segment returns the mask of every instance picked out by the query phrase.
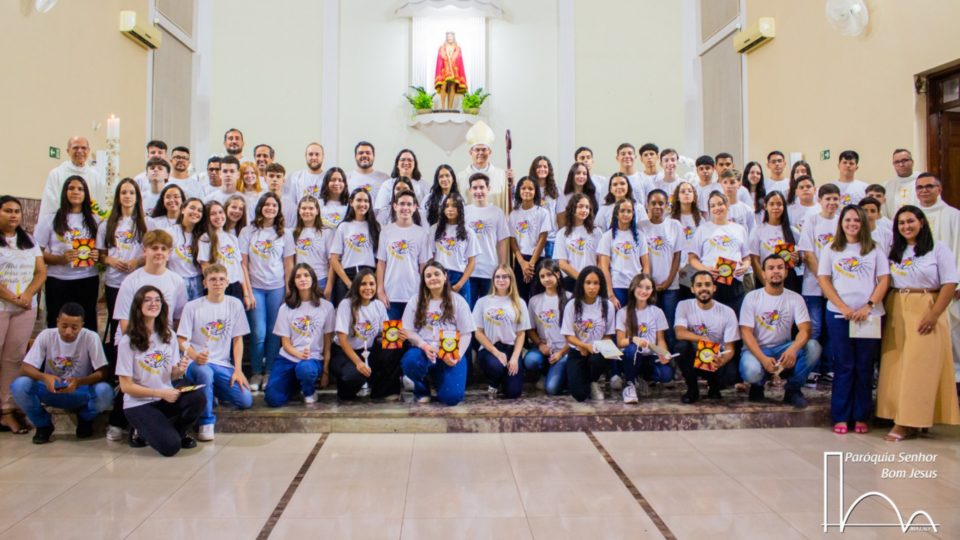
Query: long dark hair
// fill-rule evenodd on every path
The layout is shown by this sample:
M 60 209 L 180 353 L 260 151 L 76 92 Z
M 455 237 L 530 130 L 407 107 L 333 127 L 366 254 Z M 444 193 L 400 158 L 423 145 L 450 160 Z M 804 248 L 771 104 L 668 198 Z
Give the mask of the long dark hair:
M 533 202 L 534 207 L 537 208 L 541 207 L 542 199 L 541 190 L 537 181 L 529 176 L 524 176 L 519 179 L 516 185 L 514 192 L 514 204 L 513 206 L 514 210 L 520 209 L 523 202 L 520 193 L 520 187 L 525 181 L 533 184 L 535 192 Z
M 132 348 L 137 351 L 144 352 L 150 347 L 150 333 L 155 332 L 162 343 L 169 343 L 173 337 L 173 333 L 170 327 L 169 316 L 169 308 L 162 292 L 156 286 L 147 285 L 142 287 L 135 293 L 128 316 L 129 324 L 126 332 Z M 147 327 L 142 310 L 145 295 L 150 292 L 155 292 L 160 296 L 161 302 L 160 312 L 156 318 L 152 329 Z
M 409 189 L 406 189 L 398 192 L 394 192 L 390 208 L 390 222 L 396 222 L 397 218 L 397 213 L 394 207 L 394 205 L 398 203 L 401 197 L 407 196 L 412 197 L 415 207 L 411 218 L 414 224 L 418 226 L 422 225 L 421 217 L 418 206 L 418 201 L 415 192 Z
M 636 203 L 625 199 L 620 199 L 615 205 L 612 214 L 610 225 L 610 229 L 612 232 L 611 240 L 615 240 L 616 236 L 619 231 L 619 212 L 623 203 L 629 203 L 633 207 L 634 213 L 634 219 L 631 221 L 629 229 L 633 237 L 635 242 L 639 242 L 639 236 L 637 228 L 636 211 Z
M 575 319 L 581 319 L 583 310 L 583 300 L 585 296 L 584 285 L 586 277 L 594 273 L 599 278 L 600 289 L 598 293 L 597 300 L 601 303 L 602 317 L 605 325 L 608 315 L 608 299 L 607 286 L 603 272 L 597 266 L 588 266 L 581 270 L 577 279 L 573 296 L 574 299 Z
M 15 230 L 16 240 L 16 247 L 21 250 L 32 249 L 35 245 L 34 241 L 22 226 L 22 204 L 20 200 L 10 195 L 4 195 L 0 197 L 0 209 L 4 205 L 11 202 L 16 204 L 21 209 L 21 224 L 17 225 Z M 0 247 L 9 247 L 5 234 L 0 234 Z
M 362 187 L 356 189 L 351 193 L 347 210 L 343 222 L 359 221 L 352 204 L 358 195 L 363 194 L 368 200 L 368 209 L 363 220 L 367 223 L 372 243 L 373 254 L 377 253 L 380 228 L 379 224 L 374 213 L 373 203 L 369 193 Z
M 95 237 L 98 225 L 93 212 L 89 188 L 84 178 L 78 175 L 72 175 L 66 179 L 61 190 L 60 206 L 54 215 L 53 224 L 53 229 L 55 233 L 62 237 L 69 231 L 68 216 L 71 207 L 67 195 L 68 188 L 73 181 L 80 182 L 85 193 L 85 197 L 81 204 L 81 215 L 84 226 L 92 237 Z
M 167 184 L 161 191 L 158 197 L 158 203 L 154 208 L 150 217 L 157 218 L 167 217 L 168 213 L 164 203 L 164 199 L 167 191 L 174 189 L 180 191 L 181 201 L 181 211 L 186 202 L 186 194 L 180 186 L 176 184 Z
M 410 153 L 414 161 L 414 166 L 411 172 L 410 177 L 414 180 L 420 181 L 422 177 L 420 170 L 419 172 L 418 160 L 414 152 L 409 149 L 401 149 L 398 153 L 395 159 L 393 170 L 390 176 L 392 178 L 396 178 L 400 177 L 399 164 L 400 157 L 405 153 Z
M 650 282 L 652 286 L 652 292 L 650 297 L 648 298 L 646 307 L 655 306 L 657 299 L 657 283 L 651 275 L 646 273 L 635 275 L 628 287 L 628 295 L 625 318 L 625 333 L 627 338 L 631 338 L 637 335 L 637 319 L 636 315 L 637 307 L 637 301 L 635 291 L 638 286 L 645 280 Z
M 217 257 L 219 253 L 219 240 L 216 228 L 210 223 L 210 215 L 214 207 L 219 206 L 226 214 L 226 210 L 222 203 L 216 200 L 210 200 L 204 207 L 203 216 L 197 227 L 195 227 L 193 235 L 193 244 L 199 246 L 199 239 L 204 236 L 207 237 L 210 247 L 210 259 L 209 263 L 217 262 Z M 197 259 L 199 251 L 194 254 Z
M 582 163 L 576 162 L 570 167 L 564 187 L 564 194 L 568 195 L 575 192 L 576 186 L 575 176 L 578 170 L 582 167 L 586 172 L 587 180 L 582 189 L 582 194 L 588 196 L 592 206 L 592 210 L 595 216 L 598 209 L 598 204 L 596 191 L 596 187 L 591 178 L 589 167 Z
M 319 285 L 315 271 L 308 263 L 299 263 L 292 269 L 288 282 L 288 287 L 289 291 L 284 300 L 285 304 L 291 309 L 296 309 L 300 307 L 302 302 L 299 292 L 296 286 L 295 279 L 296 274 L 299 269 L 306 269 L 311 277 L 310 302 L 314 307 L 320 306 L 323 296 L 323 292 Z
M 701 216 L 699 209 L 698 195 L 697 191 L 691 183 L 682 180 L 678 182 L 673 194 L 673 204 L 670 210 L 670 218 L 681 222 L 682 210 L 682 204 L 680 201 L 680 190 L 683 185 L 689 185 L 693 193 L 693 199 L 691 203 L 692 209 L 692 216 L 696 227 L 699 227 Z
M 299 210 L 304 203 L 313 204 L 317 210 L 317 214 L 314 220 L 313 228 L 316 232 L 317 237 L 321 237 L 323 228 L 322 224 L 320 203 L 317 199 L 310 195 L 306 195 L 300 199 L 298 204 L 297 219 L 292 235 L 295 242 L 298 241 L 303 231 L 307 227 L 300 214 Z
M 770 215 L 766 208 L 766 203 L 769 203 L 772 198 L 779 198 L 783 206 L 783 212 L 781 216 L 781 227 L 784 239 L 788 244 L 796 244 L 795 237 L 791 228 L 788 207 L 786 203 L 784 195 L 779 190 L 774 190 L 766 196 L 763 218 L 763 223 L 769 224 Z
M 916 238 L 916 243 L 914 247 L 914 256 L 921 257 L 932 251 L 934 247 L 934 240 L 930 226 L 924 212 L 918 207 L 911 205 L 905 205 L 898 210 L 894 218 L 893 233 L 893 242 L 889 256 L 889 260 L 893 262 L 901 263 L 903 258 L 903 254 L 908 244 L 904 236 L 900 233 L 898 224 L 900 215 L 907 212 L 913 214 L 915 218 L 922 222 L 922 226 L 919 231 Z
M 436 224 L 439 220 L 440 212 L 440 204 L 445 196 L 439 183 L 439 177 L 441 170 L 445 170 L 449 172 L 452 178 L 452 181 L 449 194 L 459 193 L 456 175 L 451 166 L 442 163 L 437 169 L 434 176 L 434 181 L 426 200 L 426 215 L 428 225 Z
M 362 268 L 353 280 L 345 298 L 349 303 L 351 309 L 350 330 L 347 337 L 356 337 L 356 326 L 360 308 L 362 303 L 360 296 L 359 290 L 363 280 L 367 276 L 372 276 L 374 280 L 375 288 L 377 279 L 376 274 L 371 268 Z M 370 301 L 371 303 L 377 301 L 376 294 Z
M 595 228 L 594 219 L 593 204 L 590 198 L 583 194 L 574 194 L 569 200 L 564 211 L 565 221 L 565 225 L 564 229 L 565 235 L 569 236 L 575 227 L 574 222 L 574 217 L 579 201 L 585 199 L 591 203 L 591 211 L 582 224 L 588 233 L 593 233 Z
M 329 181 L 334 173 L 339 173 L 343 184 L 343 188 L 339 196 L 338 202 L 342 205 L 349 205 L 349 196 L 347 180 L 347 176 L 343 169 L 336 167 L 330 167 L 325 173 L 321 185 L 320 197 L 325 203 L 330 201 L 332 194 L 329 187 Z
M 539 179 L 536 170 L 541 160 L 545 160 L 548 168 L 548 173 L 545 179 L 545 185 L 542 189 L 542 196 L 556 199 L 559 197 L 559 191 L 557 187 L 554 175 L 554 169 L 552 163 L 548 157 L 544 156 L 539 156 L 533 159 L 529 172 L 529 176 L 539 184 Z
M 445 269 L 442 264 L 434 259 L 430 259 L 425 265 L 421 277 L 414 319 L 414 325 L 415 329 L 420 329 L 426 326 L 427 322 L 426 320 L 427 312 L 431 295 L 425 279 L 425 271 L 429 268 L 439 269 L 444 276 L 444 282 L 443 289 L 441 293 L 441 312 L 438 323 L 451 322 L 455 320 L 454 300 L 452 296 L 452 289 Z
M 608 191 L 603 201 L 605 205 L 614 204 L 617 200 L 617 198 L 611 190 L 614 179 L 619 178 L 623 178 L 627 185 L 627 195 L 624 197 L 636 203 L 633 190 L 628 175 L 618 171 L 610 176 L 608 180 Z
M 268 199 L 273 199 L 276 203 L 278 208 L 273 223 L 273 228 L 278 238 L 282 238 L 285 233 L 285 226 L 280 197 L 274 193 L 268 191 L 261 196 L 257 204 L 253 226 L 257 229 L 263 229 L 266 218 L 263 214 L 263 210 Z
M 445 212 L 448 200 L 453 201 L 458 214 L 456 221 L 456 239 L 460 241 L 466 241 L 468 237 L 465 222 L 465 216 L 464 203 L 462 197 L 457 193 L 452 192 L 443 199 L 442 207 Z M 444 213 L 443 223 L 439 221 L 436 225 L 435 238 L 435 242 L 440 242 L 443 238 L 445 230 L 448 224 Z
M 754 198 L 754 213 L 757 214 L 764 210 L 766 195 L 765 180 L 762 166 L 757 162 L 751 161 L 744 167 L 741 178 L 741 185 L 745 186 Z M 758 168 L 760 175 L 760 179 L 757 184 L 752 184 L 748 178 L 753 167 Z
M 110 215 L 107 221 L 104 241 L 104 245 L 108 250 L 117 246 L 116 236 L 116 230 L 122 217 L 122 209 L 120 201 L 120 193 L 123 186 L 129 184 L 135 189 L 135 202 L 132 209 L 131 216 L 133 227 L 133 241 L 138 244 L 142 243 L 143 236 L 146 232 L 147 226 L 145 221 L 141 193 L 138 185 L 132 178 L 125 178 L 118 183 L 115 189 L 114 200 Z
M 539 273 L 543 270 L 547 270 L 555 274 L 557 281 L 556 287 L 558 299 L 558 309 L 559 313 L 558 320 L 562 320 L 564 308 L 569 299 L 566 291 L 563 286 L 563 276 L 558 261 L 547 258 L 541 258 L 536 265 L 534 277 L 534 295 L 542 294 L 546 292 L 546 287 L 542 284 Z
M 195 225 L 191 234 L 191 252 L 194 266 L 198 269 L 202 268 L 198 259 L 199 241 L 202 234 L 200 226 L 203 222 L 205 214 L 205 208 L 202 200 L 198 198 L 193 197 L 186 200 L 181 207 L 181 213 L 178 218 L 176 226 L 180 228 L 185 238 L 186 232 L 183 223 L 184 215 L 182 209 L 194 201 L 199 202 L 201 206 L 201 220 Z M 210 261 L 211 263 L 217 261 Z
M 800 179 L 808 176 L 812 178 L 812 169 L 809 164 L 805 160 L 800 160 L 792 165 L 789 178 L 787 200 L 787 204 L 790 205 L 794 204 L 796 187 Z M 796 172 L 799 166 L 802 166 L 806 168 L 807 173 L 803 175 L 797 176 Z

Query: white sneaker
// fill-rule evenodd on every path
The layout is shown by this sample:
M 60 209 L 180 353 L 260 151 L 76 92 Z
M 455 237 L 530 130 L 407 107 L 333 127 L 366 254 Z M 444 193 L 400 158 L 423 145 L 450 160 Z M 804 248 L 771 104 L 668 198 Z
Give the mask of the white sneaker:
M 397 402 L 400 400 L 401 396 L 398 394 L 393 394 L 385 397 L 382 399 L 386 402 Z
M 365 386 L 359 390 L 357 394 L 357 397 L 369 397 L 371 392 L 369 386 Z
M 408 392 L 414 392 L 414 382 L 408 377 L 404 375 L 402 378 L 402 387 L 403 391 Z
M 256 374 L 251 377 L 249 381 L 249 385 L 251 392 L 258 392 L 260 389 L 264 378 L 260 374 Z
M 269 372 L 263 376 L 262 384 L 261 382 L 261 387 L 265 390 L 267 387 L 269 380 L 270 376 Z
M 315 391 L 314 394 L 312 394 L 308 396 L 304 396 L 304 403 L 307 404 L 313 404 L 317 402 L 317 395 Z
M 432 398 L 428 395 L 416 399 L 417 403 L 422 404 L 429 404 Z
M 545 376 L 541 376 L 537 382 L 536 385 L 537 390 L 544 391 L 545 391 L 546 385 L 546 380 Z
M 650 388 L 649 383 L 645 380 L 638 378 L 636 391 L 636 395 L 644 397 L 648 397 L 650 394 Z
M 626 404 L 634 404 L 638 403 L 637 391 L 633 384 L 629 384 L 623 389 L 622 394 L 623 402 Z
M 624 387 L 624 383 L 622 378 L 618 375 L 613 375 L 610 380 L 610 386 L 611 390 L 622 390 Z
M 590 384 L 590 393 L 591 399 L 597 401 L 601 401 L 605 399 L 604 395 L 599 382 L 594 382 Z
M 496 387 L 488 386 L 488 390 L 487 392 L 488 398 L 493 399 L 495 399 L 499 390 Z
M 122 441 L 124 437 L 123 436 L 123 429 L 119 427 L 110 425 L 108 428 L 106 434 L 106 439 L 110 441 Z
M 199 426 L 198 440 L 202 442 L 208 442 L 213 441 L 215 437 L 214 430 L 214 424 L 208 424 Z

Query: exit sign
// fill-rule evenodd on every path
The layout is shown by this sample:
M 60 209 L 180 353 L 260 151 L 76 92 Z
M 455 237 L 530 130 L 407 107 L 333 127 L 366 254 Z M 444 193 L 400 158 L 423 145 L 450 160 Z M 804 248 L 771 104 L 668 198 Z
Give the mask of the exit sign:
M 59 148 L 53 147 L 49 147 L 48 155 L 50 158 L 59 159 L 61 154 Z
M 831 155 L 831 154 L 830 150 L 824 150 L 820 152 L 820 160 L 822 161 L 829 160 Z

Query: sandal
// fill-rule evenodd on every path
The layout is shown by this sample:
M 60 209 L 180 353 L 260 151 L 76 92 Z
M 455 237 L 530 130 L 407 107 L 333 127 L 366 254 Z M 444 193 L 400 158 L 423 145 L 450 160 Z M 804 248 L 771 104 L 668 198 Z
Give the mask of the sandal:
M 11 432 L 18 435 L 27 434 L 31 431 L 27 428 L 20 425 L 18 421 L 14 415 L 14 420 L 17 424 L 19 428 L 14 429 L 9 426 L 0 423 L 0 432 Z M 2 416 L 13 415 L 15 411 L 14 410 L 10 410 L 5 412 L 0 413 Z
M 918 430 L 911 428 L 906 428 L 908 429 L 907 433 L 903 434 L 903 435 L 891 432 L 886 435 L 884 439 L 889 442 L 901 442 L 905 440 L 913 439 L 917 438 L 918 434 Z
M 865 434 L 869 432 L 869 430 L 868 426 L 864 425 L 857 425 L 854 430 L 856 434 Z
M 845 424 L 841 426 L 834 426 L 833 431 L 837 434 L 843 435 L 847 434 L 848 430 L 848 428 Z

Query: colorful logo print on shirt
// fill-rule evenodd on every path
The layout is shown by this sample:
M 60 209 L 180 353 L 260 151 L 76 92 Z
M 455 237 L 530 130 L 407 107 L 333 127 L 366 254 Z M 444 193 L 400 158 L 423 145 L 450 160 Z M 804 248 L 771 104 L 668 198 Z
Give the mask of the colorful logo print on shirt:
M 219 253 L 220 259 L 228 264 L 232 265 L 238 263 L 240 256 L 236 249 L 232 246 L 227 245 L 225 246 L 219 246 Z
M 57 373 L 63 376 L 71 372 L 74 366 L 73 359 L 69 357 L 54 357 L 47 361 L 49 366 Z
M 917 268 L 915 264 L 915 258 L 905 258 L 900 262 L 891 261 L 890 266 L 891 272 L 901 276 L 907 276 L 913 270 Z
M 773 253 L 775 252 L 774 245 L 786 243 L 781 237 L 775 237 L 767 240 L 763 243 L 763 247 L 767 249 L 769 252 Z
M 683 231 L 686 241 L 690 241 L 695 233 L 695 229 L 689 226 L 684 226 Z
M 637 336 L 648 341 L 655 341 L 654 331 L 644 323 L 638 323 L 637 330 Z
M 291 329 L 296 333 L 302 336 L 311 337 L 311 331 L 313 322 L 311 317 L 307 316 L 301 316 L 291 321 Z
M 712 245 L 716 247 L 725 249 L 732 246 L 734 242 L 734 239 L 727 235 L 719 235 L 712 237 L 709 241 Z
M 73 240 L 83 238 L 81 231 L 72 228 L 68 230 L 63 236 L 57 235 L 56 236 L 60 242 L 65 243 L 71 243 Z
M 295 248 L 298 254 L 302 256 L 307 256 L 314 248 L 314 238 L 301 238 L 296 241 Z
M 178 258 L 192 265 L 193 261 L 192 245 L 188 244 L 183 244 L 175 247 L 174 249 L 174 253 Z
M 222 319 L 217 319 L 208 323 L 201 328 L 201 332 L 208 340 L 218 341 L 228 333 L 228 325 L 226 321 Z
M 426 319 L 427 325 L 431 327 L 431 328 L 436 327 L 440 320 L 440 313 L 436 312 L 428 311 L 426 315 Z
M 584 253 L 584 249 L 587 243 L 585 238 L 581 237 L 571 238 L 567 243 L 567 248 L 575 254 L 582 256 Z
M 583 339 L 590 337 L 596 327 L 596 323 L 591 319 L 580 319 L 575 322 L 575 329 L 579 337 Z
M 852 201 L 851 195 L 847 194 L 842 194 L 841 197 L 841 207 L 844 206 L 851 204 L 851 199 Z
M 707 329 L 706 325 L 702 324 L 698 324 L 691 327 L 690 330 L 692 333 L 698 336 L 703 337 L 707 336 Z
M 659 255 L 667 251 L 669 246 L 664 242 L 663 238 L 659 236 L 653 237 L 648 237 L 648 250 L 654 252 Z
M 276 252 L 278 251 L 278 246 L 269 240 L 264 240 L 255 242 L 251 246 L 253 251 L 262 258 L 267 259 Z
M 391 243 L 388 250 L 392 255 L 401 260 L 405 257 L 403 256 L 409 253 L 409 245 L 406 240 L 401 240 Z
M 625 259 L 630 258 L 629 256 L 638 253 L 638 245 L 632 241 L 628 240 L 623 242 L 618 243 L 613 246 L 615 252 L 620 256 Z
M 470 221 L 469 225 L 476 235 L 481 236 L 488 234 L 487 230 L 488 231 L 492 231 L 492 227 L 486 222 L 482 220 L 478 220 L 474 221 Z
M 115 235 L 116 242 L 118 246 L 122 249 L 131 249 L 135 242 L 134 235 L 133 231 L 128 230 L 126 231 L 117 231 Z
M 756 314 L 756 321 L 765 329 L 772 332 L 779 328 L 783 322 L 783 321 L 778 310 L 775 310 L 767 312 Z
M 550 328 L 558 324 L 559 324 L 559 315 L 557 311 L 553 309 L 549 309 L 538 313 L 537 318 L 541 325 L 542 325 L 546 328 Z
M 827 233 L 816 236 L 816 242 L 818 247 L 822 248 L 833 241 L 834 235 Z
M 359 321 L 355 326 L 355 335 L 365 340 L 374 338 L 377 334 L 378 330 L 371 322 L 367 321 Z
M 526 221 L 520 221 L 515 225 L 515 230 L 519 237 L 524 238 L 529 229 L 529 223 Z
M 837 261 L 833 267 L 846 277 L 850 278 L 854 278 L 859 274 L 863 273 L 866 269 L 859 257 L 848 257 Z
M 319 199 L 320 197 L 321 187 L 316 185 L 312 185 L 304 189 L 304 195 L 312 196 Z
M 369 237 L 365 234 L 360 234 L 349 236 L 346 240 L 347 245 L 356 252 L 361 253 L 365 249 L 371 247 L 371 243 Z
M 153 351 L 143 355 L 138 362 L 141 368 L 155 375 L 158 375 L 169 357 L 164 351 L 158 350 Z
M 336 228 L 341 222 L 343 218 L 342 214 L 338 210 L 333 212 L 325 213 L 322 214 L 322 221 L 324 225 L 328 228 Z
M 504 323 L 509 322 L 510 318 L 509 314 L 503 309 L 498 307 L 487 309 L 484 314 L 485 319 L 494 324 L 498 326 Z
M 445 237 L 436 243 L 438 250 L 439 248 L 444 255 L 451 256 L 457 249 L 458 245 L 457 238 Z

